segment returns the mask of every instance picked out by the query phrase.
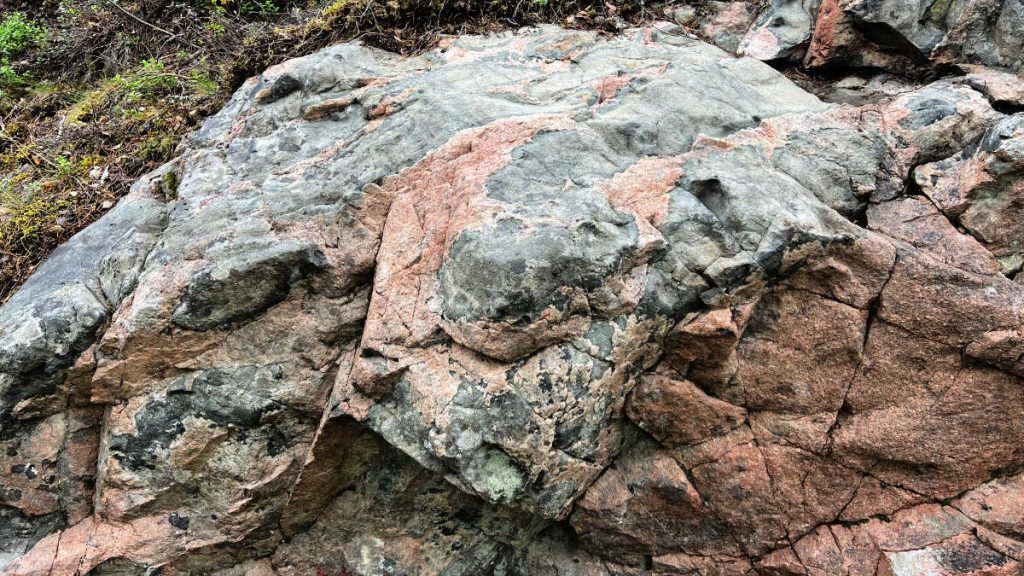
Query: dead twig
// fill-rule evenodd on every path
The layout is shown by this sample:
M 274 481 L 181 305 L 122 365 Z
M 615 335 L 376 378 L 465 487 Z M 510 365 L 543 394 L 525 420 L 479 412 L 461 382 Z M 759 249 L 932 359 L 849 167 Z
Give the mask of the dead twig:
M 185 40 L 186 43 L 197 50 L 200 48 L 179 34 L 167 30 L 149 22 L 137 16 L 121 6 L 117 0 L 106 0 L 107 3 L 112 6 L 120 12 L 139 23 L 168 36 L 169 40 L 180 39 Z

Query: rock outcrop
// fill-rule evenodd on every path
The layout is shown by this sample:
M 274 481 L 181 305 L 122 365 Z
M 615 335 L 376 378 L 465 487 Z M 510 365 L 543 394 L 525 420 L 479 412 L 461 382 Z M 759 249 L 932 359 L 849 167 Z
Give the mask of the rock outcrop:
M 760 61 L 737 57 L 661 24 L 612 39 L 552 28 L 453 40 L 421 57 L 405 58 L 347 43 L 272 68 L 246 83 L 169 164 L 143 180 L 110 213 L 57 251 L 0 311 L 0 568 L 2 574 L 424 574 L 847 574 L 1019 574 L 1024 568 L 1024 285 L 1024 234 L 1018 224 L 1024 193 L 1024 79 L 983 68 L 850 106 L 824 103 Z M 902 31 L 930 57 L 960 29 L 950 23 L 937 34 Z M 722 4 L 714 32 L 737 44 L 737 12 Z M 785 7 L 820 26 L 825 3 Z M 996 46 L 962 45 L 966 54 L 993 54 L 1014 58 Z M 811 34 L 786 34 L 786 51 L 815 40 Z M 884 5 L 842 12 L 867 22 Z
M 785 60 L 800 62 L 811 68 L 879 68 L 908 73 L 924 65 L 939 66 L 978 64 L 1024 70 L 1024 3 L 1018 0 L 772 0 L 769 6 L 743 36 L 738 47 L 741 53 L 763 60 Z

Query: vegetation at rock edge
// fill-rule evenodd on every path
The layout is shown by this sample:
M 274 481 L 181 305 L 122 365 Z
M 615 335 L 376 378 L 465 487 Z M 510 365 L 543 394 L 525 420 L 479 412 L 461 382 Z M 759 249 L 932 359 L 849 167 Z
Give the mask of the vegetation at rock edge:
M 247 77 L 287 58 L 306 54 L 329 44 L 356 39 L 373 46 L 408 54 L 428 49 L 444 35 L 485 32 L 541 23 L 611 32 L 666 16 L 675 0 L 653 3 L 635 0 L 0 0 L 0 302 L 6 300 L 56 246 L 109 210 L 139 176 L 172 158 L 180 141 L 206 117 L 215 112 Z

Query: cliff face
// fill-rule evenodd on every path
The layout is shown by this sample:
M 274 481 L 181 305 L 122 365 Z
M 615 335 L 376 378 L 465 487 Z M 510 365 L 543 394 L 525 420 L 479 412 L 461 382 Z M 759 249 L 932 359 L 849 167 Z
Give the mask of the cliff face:
M 0 311 L 0 559 L 3 574 L 332 574 L 1019 574 L 1024 556 L 1024 387 L 1023 286 L 1012 279 L 1024 260 L 1021 175 L 1024 159 L 1024 79 L 981 68 L 857 106 L 825 104 L 761 62 L 737 57 L 662 25 L 609 40 L 553 28 L 454 40 L 422 57 L 405 59 L 349 43 L 274 67 L 250 81 L 166 166 L 142 180 L 112 212 L 57 251 Z

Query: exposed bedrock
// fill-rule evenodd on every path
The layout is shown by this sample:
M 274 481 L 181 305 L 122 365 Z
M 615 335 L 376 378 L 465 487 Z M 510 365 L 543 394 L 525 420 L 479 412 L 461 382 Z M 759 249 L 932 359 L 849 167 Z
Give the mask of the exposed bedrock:
M 743 28 L 745 21 L 738 18 L 740 4 L 712 8 L 712 24 L 701 28 L 702 35 L 725 48 L 765 61 L 773 60 L 800 63 L 809 68 L 876 68 L 902 73 L 921 72 L 922 68 L 980 65 L 1008 68 L 1019 72 L 1024 70 L 1024 3 L 1019 0 L 771 0 L 769 5 L 736 41 L 735 28 Z
M 63 574 L 380 575 L 811 574 L 815 575 L 1020 574 L 1024 560 L 1024 333 L 1022 318 L 1024 119 L 1024 82 L 1012 75 L 980 68 L 859 106 L 826 104 L 760 61 L 739 58 L 663 24 L 610 39 L 553 28 L 451 40 L 421 57 L 403 58 L 350 43 L 276 66 L 251 81 L 181 149 L 180 157 L 140 182 L 113 211 L 57 251 L 0 311 L 0 574 Z

